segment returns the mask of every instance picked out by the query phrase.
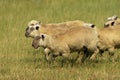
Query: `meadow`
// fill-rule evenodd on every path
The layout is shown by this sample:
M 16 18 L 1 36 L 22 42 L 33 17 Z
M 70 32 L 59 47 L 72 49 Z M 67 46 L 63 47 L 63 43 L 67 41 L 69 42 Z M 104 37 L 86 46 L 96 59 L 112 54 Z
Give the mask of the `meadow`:
M 95 61 L 91 62 L 92 61 L 87 61 L 83 64 L 78 64 L 76 63 L 72 65 L 70 64 L 64 64 L 64 63 L 60 57 L 57 58 L 55 63 L 51 63 L 51 64 L 46 61 L 44 57 L 43 48 L 38 48 L 40 49 L 35 50 L 31 45 L 33 39 L 31 38 L 26 38 L 24 34 L 25 34 L 25 30 L 27 26 L 27 23 L 31 20 L 38 20 L 45 24 L 48 23 L 56 23 L 73 20 L 82 20 L 89 23 L 94 23 L 98 28 L 102 28 L 107 17 L 115 15 L 118 15 L 120 18 L 120 0 L 0 0 L 0 80 L 120 80 L 120 52 L 118 49 L 116 52 L 117 58 L 115 62 L 110 61 L 108 57 L 109 57 L 108 53 L 106 51 L 103 58 L 101 58 L 97 57 Z M 73 63 L 74 61 L 74 57 L 76 57 L 76 53 L 73 53 Z

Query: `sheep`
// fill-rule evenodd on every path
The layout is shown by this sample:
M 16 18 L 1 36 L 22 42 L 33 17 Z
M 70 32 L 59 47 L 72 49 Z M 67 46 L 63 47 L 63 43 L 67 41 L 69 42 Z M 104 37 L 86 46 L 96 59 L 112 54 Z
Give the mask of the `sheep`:
M 99 29 L 99 34 L 98 38 L 99 36 L 99 41 L 97 46 L 98 46 L 101 56 L 104 51 L 108 51 L 110 56 L 111 56 L 115 53 L 115 49 L 120 48 L 120 27 L 115 26 L 113 27 L 104 28 L 100 30 Z
M 38 35 L 40 33 L 45 33 L 46 35 L 46 33 L 50 35 L 58 34 L 64 32 L 69 29 L 77 26 L 78 27 L 84 26 L 85 27 L 90 27 L 90 28 L 95 26 L 92 24 L 86 23 L 82 21 L 78 20 L 65 22 L 61 23 L 57 23 L 45 24 L 41 24 L 39 21 L 33 20 L 28 23 L 28 27 L 26 29 L 25 35 L 26 37 L 30 37 L 34 38 L 34 36 Z
M 39 47 L 49 48 L 51 52 L 52 50 L 53 54 L 54 55 L 56 56 L 61 55 L 67 58 L 68 58 L 71 52 L 76 51 L 81 52 L 79 51 L 83 51 L 85 52 L 83 57 L 82 60 L 83 63 L 86 58 L 88 54 L 87 51 L 94 53 L 93 52 L 95 51 L 97 55 L 98 50 L 97 49 L 98 35 L 97 31 L 91 28 L 81 27 L 75 27 L 77 28 L 73 28 L 68 31 L 67 31 L 64 33 L 57 35 L 53 36 L 46 34 L 40 34 L 40 36 L 36 36 L 33 41 L 32 44 L 32 45 L 35 49 Z

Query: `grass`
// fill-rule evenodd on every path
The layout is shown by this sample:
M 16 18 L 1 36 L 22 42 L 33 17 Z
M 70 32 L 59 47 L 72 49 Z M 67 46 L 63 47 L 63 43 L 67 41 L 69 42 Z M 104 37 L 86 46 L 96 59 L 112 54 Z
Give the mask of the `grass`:
M 72 80 L 119 80 L 120 78 L 120 60 L 119 49 L 117 52 L 118 58 L 116 62 L 112 62 L 108 60 L 108 56 L 106 53 L 104 59 L 99 59 L 99 58 L 94 62 L 86 61 L 86 63 L 84 64 L 74 64 L 71 68 L 71 64 L 64 64 L 63 68 L 62 66 L 61 68 L 61 59 L 58 58 L 54 64 L 49 64 L 44 58 L 44 56 L 43 49 L 41 48 L 37 50 L 34 50 L 31 45 L 32 39 L 27 39 L 24 35 L 27 24 L 31 19 L 39 20 L 43 23 L 54 23 L 68 21 L 72 20 L 76 20 L 78 19 L 87 22 L 96 24 L 97 27 L 102 28 L 106 18 L 108 17 L 117 14 L 120 18 L 120 8 L 119 10 L 120 1 L 118 0 L 0 0 L 0 80 L 67 80 L 65 79 Z

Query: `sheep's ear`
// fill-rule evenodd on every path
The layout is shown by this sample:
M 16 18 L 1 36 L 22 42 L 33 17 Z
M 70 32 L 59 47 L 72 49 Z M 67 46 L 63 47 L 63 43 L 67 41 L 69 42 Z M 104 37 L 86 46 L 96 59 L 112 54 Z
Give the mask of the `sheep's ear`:
M 111 25 L 111 26 L 115 26 L 114 25 L 115 22 L 112 22 Z
M 45 36 L 43 35 L 41 35 L 42 40 L 44 40 Z
M 117 20 L 118 16 L 116 16 L 114 20 Z
M 104 24 L 104 28 L 105 28 L 109 27 L 109 24 Z

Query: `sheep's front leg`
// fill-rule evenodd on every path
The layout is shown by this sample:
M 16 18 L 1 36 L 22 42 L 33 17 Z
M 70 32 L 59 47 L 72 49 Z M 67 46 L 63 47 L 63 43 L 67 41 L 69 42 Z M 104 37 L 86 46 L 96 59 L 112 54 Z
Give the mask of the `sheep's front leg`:
M 52 51 L 48 48 L 44 48 L 46 49 L 44 51 L 46 60 L 51 62 L 52 61 L 54 60 L 53 55 L 51 52 Z

